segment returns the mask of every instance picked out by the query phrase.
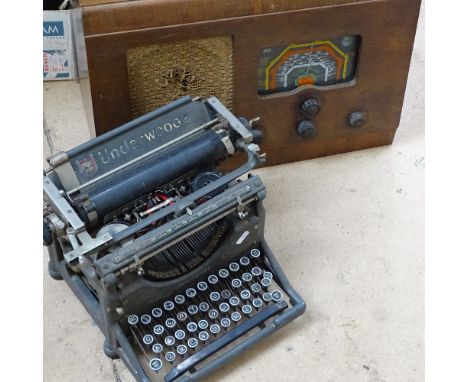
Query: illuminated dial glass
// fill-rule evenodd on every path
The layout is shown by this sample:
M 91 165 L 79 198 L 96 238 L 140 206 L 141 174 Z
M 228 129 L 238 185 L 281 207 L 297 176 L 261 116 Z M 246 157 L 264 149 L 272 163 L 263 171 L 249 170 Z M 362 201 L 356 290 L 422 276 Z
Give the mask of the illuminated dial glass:
M 345 36 L 340 38 L 328 40 L 317 40 L 312 42 L 299 44 L 293 43 L 286 45 L 261 49 L 258 73 L 258 93 L 262 95 L 290 91 L 305 85 L 320 87 L 340 84 L 352 81 L 356 75 L 357 58 L 360 41 L 360 36 Z

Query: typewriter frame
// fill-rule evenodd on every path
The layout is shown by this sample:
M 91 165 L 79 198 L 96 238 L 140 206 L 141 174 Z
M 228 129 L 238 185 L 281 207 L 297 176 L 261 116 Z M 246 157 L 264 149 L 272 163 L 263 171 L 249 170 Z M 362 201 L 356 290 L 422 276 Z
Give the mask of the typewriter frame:
M 48 246 L 49 256 L 49 272 L 52 278 L 65 280 L 105 336 L 104 351 L 109 358 L 121 358 L 137 381 L 147 382 L 151 380 L 142 367 L 132 346 L 121 325 L 123 314 L 121 297 L 133 296 L 137 300 L 133 301 L 134 310 L 143 302 L 134 296 L 144 288 L 145 295 L 157 296 L 158 301 L 175 292 L 174 288 L 183 286 L 185 280 L 198 278 L 211 269 L 213 265 L 233 256 L 228 254 L 222 255 L 230 242 L 225 242 L 203 264 L 178 279 L 167 282 L 167 286 L 162 288 L 158 284 L 136 277 L 134 270 L 144 258 L 144 253 L 138 254 L 138 259 L 130 258 L 117 264 L 111 260 L 116 256 L 109 255 L 92 262 L 86 255 L 87 251 L 95 251 L 111 239 L 114 243 L 125 239 L 127 230 L 132 232 L 133 225 L 113 237 L 104 237 L 101 241 L 90 238 L 85 228 L 85 224 L 73 210 L 47 174 L 44 178 L 44 193 L 48 202 L 52 204 L 57 212 L 81 237 L 84 243 L 81 255 L 73 251 L 64 254 L 60 244 L 55 236 L 52 244 Z M 243 230 L 250 229 L 249 239 L 236 247 L 236 256 L 255 246 L 261 250 L 276 278 L 277 283 L 288 294 L 290 306 L 275 317 L 270 323 L 253 333 L 221 354 L 217 354 L 204 365 L 193 372 L 189 371 L 174 380 L 180 382 L 197 381 L 235 357 L 241 352 L 282 327 L 305 312 L 305 303 L 290 284 L 264 238 L 265 211 L 262 202 L 266 195 L 265 188 L 259 177 L 249 175 L 248 179 L 228 188 L 211 200 L 228 200 L 229 204 L 215 217 L 208 215 L 210 219 L 197 221 L 185 231 L 179 232 L 172 242 L 179 241 L 192 228 L 191 232 L 201 229 L 211 221 L 221 219 L 231 213 L 240 213 L 246 204 L 254 205 L 255 213 L 245 219 Z M 187 207 L 200 196 L 209 194 L 223 185 L 227 185 L 247 173 L 263 160 L 263 156 L 258 154 L 258 146 L 249 142 L 249 132 L 244 130 L 236 144 L 240 150 L 247 154 L 247 162 L 242 166 L 187 196 L 177 203 L 143 219 L 140 223 L 148 225 L 154 221 L 177 211 L 176 216 L 184 217 L 188 214 Z M 158 247 L 151 247 L 150 252 L 155 255 L 173 243 L 161 240 Z M 82 277 L 68 267 L 78 261 L 81 266 Z M 119 278 L 123 285 L 117 293 L 115 288 Z M 236 124 L 229 112 L 226 117 Z M 130 282 L 126 284 L 126 280 L 130 275 Z M 153 230 L 143 236 L 150 235 Z

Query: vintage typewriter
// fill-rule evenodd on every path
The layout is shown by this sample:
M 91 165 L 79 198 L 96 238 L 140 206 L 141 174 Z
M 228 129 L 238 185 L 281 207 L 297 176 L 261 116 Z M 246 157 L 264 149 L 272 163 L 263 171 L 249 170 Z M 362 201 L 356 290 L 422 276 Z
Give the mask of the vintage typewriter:
M 44 171 L 43 190 L 45 203 L 43 216 L 44 242 L 50 255 L 49 272 L 52 278 L 65 280 L 105 335 L 104 351 L 110 358 L 121 358 L 137 381 L 198 381 L 215 369 L 302 314 L 306 308 L 304 302 L 291 286 L 264 239 L 265 212 L 262 203 L 267 191 L 260 177 L 247 173 L 266 158 L 257 145 L 262 136 L 253 126 L 255 121 L 236 117 L 215 97 L 204 99 L 186 96 L 72 149 L 48 158 L 50 168 Z M 245 154 L 246 163 L 230 172 L 220 173 L 219 165 L 237 151 Z

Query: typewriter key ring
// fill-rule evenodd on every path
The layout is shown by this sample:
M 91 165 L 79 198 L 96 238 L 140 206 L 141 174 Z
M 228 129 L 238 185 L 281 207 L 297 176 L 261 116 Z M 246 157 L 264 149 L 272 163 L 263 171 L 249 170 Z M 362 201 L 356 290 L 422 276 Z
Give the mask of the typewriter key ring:
M 173 346 L 175 343 L 175 338 L 172 336 L 167 336 L 164 340 L 165 344 L 168 346 Z
M 244 256 L 242 257 L 241 257 L 239 261 L 242 266 L 248 266 L 250 263 L 250 259 L 248 257 Z
M 219 314 L 217 310 L 215 309 L 211 309 L 208 313 L 209 317 L 214 320 L 218 317 Z
M 129 316 L 127 321 L 128 321 L 129 324 L 133 326 L 137 325 L 139 321 L 139 319 L 137 315 L 133 315 L 133 314 Z
M 170 351 L 165 354 L 165 357 L 166 361 L 170 362 L 171 363 L 175 360 L 176 356 L 176 354 L 174 352 Z
M 220 269 L 218 272 L 219 277 L 225 279 L 229 276 L 229 271 L 226 269 Z
M 283 298 L 283 293 L 281 291 L 277 290 L 276 290 L 271 293 L 271 294 L 273 301 L 278 302 L 282 300 Z
M 162 309 L 158 308 L 154 308 L 151 313 L 152 313 L 153 317 L 157 319 L 162 317 L 163 313 Z
M 187 346 L 183 345 L 178 345 L 177 348 L 177 353 L 181 355 L 185 355 L 187 352 L 188 351 Z
M 152 347 L 152 351 L 157 354 L 160 354 L 163 350 L 163 346 L 159 343 L 154 343 Z
M 209 334 L 205 331 L 201 331 L 198 336 L 200 341 L 205 342 L 209 339 Z
M 153 330 L 154 334 L 158 335 L 162 335 L 163 334 L 165 330 L 163 325 L 157 324 L 159 325 L 154 326 Z
M 151 316 L 150 316 L 147 314 L 143 315 L 142 315 L 140 320 L 142 324 L 147 325 L 151 323 Z
M 195 338 L 190 338 L 187 342 L 188 347 L 192 348 L 190 349 L 195 349 L 198 345 L 198 340 Z
M 219 311 L 223 313 L 227 313 L 230 309 L 230 305 L 227 303 L 224 302 L 219 305 Z
M 143 339 L 143 343 L 147 345 L 149 345 L 153 343 L 154 341 L 154 337 L 152 335 L 148 334 L 147 334 L 145 335 L 144 335 Z
M 258 259 L 260 256 L 261 255 L 260 250 L 256 249 L 252 249 L 250 252 L 250 256 L 255 259 Z
M 180 329 L 176 331 L 174 335 L 177 340 L 183 340 L 185 338 L 186 334 L 184 330 L 180 330 Z
M 198 325 L 194 322 L 191 322 L 187 324 L 187 329 L 190 333 L 194 333 L 198 329 Z
M 166 311 L 171 311 L 173 310 L 175 306 L 173 302 L 171 301 L 167 301 L 165 302 L 164 302 L 163 306 Z
M 162 367 L 163 365 L 162 361 L 158 358 L 154 358 L 150 360 L 149 365 L 150 368 L 155 371 L 159 371 Z

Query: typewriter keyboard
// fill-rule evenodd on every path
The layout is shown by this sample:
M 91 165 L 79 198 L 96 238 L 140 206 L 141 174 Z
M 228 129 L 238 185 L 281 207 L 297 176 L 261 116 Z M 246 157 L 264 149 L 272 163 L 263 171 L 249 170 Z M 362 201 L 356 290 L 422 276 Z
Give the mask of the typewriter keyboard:
M 202 280 L 188 288 L 182 293 L 173 296 L 143 315 L 128 315 L 128 322 L 133 339 L 141 353 L 149 371 L 160 375 L 164 374 L 166 382 L 174 381 L 188 370 L 193 371 L 195 367 L 251 330 L 259 326 L 288 307 L 284 292 L 277 284 L 273 275 L 258 249 L 252 249 L 249 254 L 229 264 L 208 276 L 206 280 Z

